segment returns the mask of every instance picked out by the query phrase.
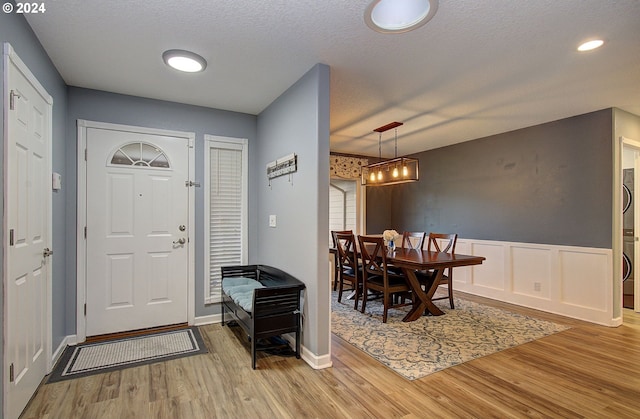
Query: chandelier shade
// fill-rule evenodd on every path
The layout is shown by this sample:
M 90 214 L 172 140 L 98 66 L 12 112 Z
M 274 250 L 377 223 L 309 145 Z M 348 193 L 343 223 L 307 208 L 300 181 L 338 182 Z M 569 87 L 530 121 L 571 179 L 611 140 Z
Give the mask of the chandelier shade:
M 367 186 L 381 186 L 398 184 L 419 181 L 419 160 L 415 158 L 405 157 L 397 157 L 397 127 L 404 124 L 400 122 L 393 122 L 373 130 L 379 133 L 379 154 L 381 159 L 381 140 L 382 132 L 392 129 L 396 129 L 395 138 L 395 158 L 388 160 L 384 160 L 364 166 L 361 172 L 361 184 Z

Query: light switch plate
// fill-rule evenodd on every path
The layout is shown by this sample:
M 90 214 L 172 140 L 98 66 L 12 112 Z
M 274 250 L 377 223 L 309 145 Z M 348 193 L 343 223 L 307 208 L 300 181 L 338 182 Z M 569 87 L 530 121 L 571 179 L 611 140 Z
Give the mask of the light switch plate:
M 59 173 L 53 172 L 52 175 L 52 189 L 56 191 L 61 189 L 62 185 L 61 184 L 61 176 Z
M 269 227 L 275 228 L 277 224 L 277 220 L 276 215 L 269 215 Z

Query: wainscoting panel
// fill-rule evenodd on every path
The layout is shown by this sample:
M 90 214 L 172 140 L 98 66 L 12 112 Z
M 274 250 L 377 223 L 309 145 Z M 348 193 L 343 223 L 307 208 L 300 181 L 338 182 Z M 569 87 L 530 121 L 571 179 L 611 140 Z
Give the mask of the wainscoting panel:
M 612 288 L 602 279 L 607 277 L 607 270 L 611 268 L 607 262 L 607 255 L 595 255 L 591 253 L 580 251 L 561 250 L 559 253 L 560 257 L 560 267 L 562 280 L 561 297 L 561 303 L 587 308 L 595 308 L 604 312 L 610 304 L 603 297 L 612 295 L 608 291 Z
M 486 269 L 478 269 L 474 270 L 472 278 L 472 286 L 480 288 L 484 288 L 502 291 L 506 289 L 507 279 L 505 275 L 505 249 L 500 243 L 486 242 L 471 242 L 472 255 L 484 255 L 486 259 L 482 266 Z M 461 253 L 458 249 L 456 245 L 456 252 Z
M 511 291 L 516 294 L 549 300 L 550 296 L 551 288 L 550 284 L 552 267 L 552 251 L 549 249 L 543 249 L 534 247 L 514 245 L 510 247 L 511 253 Z
M 454 289 L 481 296 L 609 326 L 621 325 L 621 318 L 613 318 L 613 280 L 612 249 L 607 249 L 477 240 L 469 239 L 458 239 L 456 253 L 484 256 L 487 260 L 481 265 L 454 269 Z

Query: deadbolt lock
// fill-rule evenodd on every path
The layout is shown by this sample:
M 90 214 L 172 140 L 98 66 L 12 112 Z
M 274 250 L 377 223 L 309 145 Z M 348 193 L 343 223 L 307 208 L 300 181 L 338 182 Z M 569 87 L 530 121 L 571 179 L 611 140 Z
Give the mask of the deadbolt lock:
M 181 225 L 177 228 L 181 231 L 185 231 L 186 230 L 186 226 L 185 225 Z

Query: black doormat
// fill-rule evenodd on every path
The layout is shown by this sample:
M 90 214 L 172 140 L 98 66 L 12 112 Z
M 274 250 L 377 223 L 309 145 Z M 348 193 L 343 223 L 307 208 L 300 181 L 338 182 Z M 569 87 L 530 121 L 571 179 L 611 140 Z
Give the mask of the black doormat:
M 47 381 L 49 383 L 127 368 L 189 356 L 208 352 L 197 326 L 182 329 L 153 333 L 101 342 L 80 344 L 66 348 Z

